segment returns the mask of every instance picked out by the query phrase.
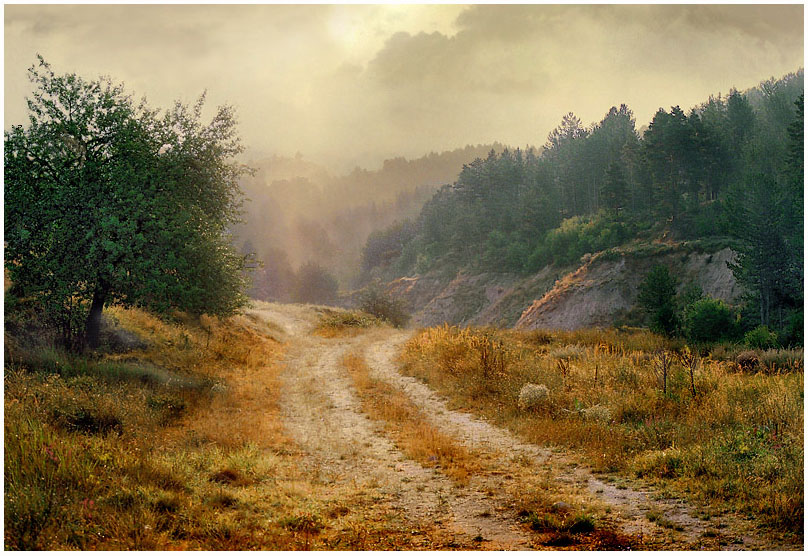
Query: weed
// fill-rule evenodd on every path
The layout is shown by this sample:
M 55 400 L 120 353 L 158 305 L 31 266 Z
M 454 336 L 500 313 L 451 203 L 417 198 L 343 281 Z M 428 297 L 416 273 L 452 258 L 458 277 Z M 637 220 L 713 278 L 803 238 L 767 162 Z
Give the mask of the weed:
M 594 516 L 584 513 L 579 513 L 572 518 L 567 528 L 569 532 L 574 534 L 579 533 L 588 533 L 594 531 L 596 527 L 596 522 Z

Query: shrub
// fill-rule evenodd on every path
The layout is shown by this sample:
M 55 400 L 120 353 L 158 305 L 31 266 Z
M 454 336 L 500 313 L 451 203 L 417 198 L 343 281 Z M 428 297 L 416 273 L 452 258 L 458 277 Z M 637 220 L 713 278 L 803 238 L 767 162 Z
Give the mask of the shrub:
M 303 265 L 299 270 L 297 274 L 295 287 L 293 289 L 293 301 L 301 303 L 331 304 L 336 301 L 338 289 L 338 281 L 325 268 L 314 262 L 310 262 Z
M 600 405 L 595 405 L 581 410 L 580 415 L 586 420 L 597 421 L 607 423 L 611 421 L 612 417 L 612 412 L 608 407 Z
M 755 370 L 759 366 L 760 362 L 756 352 L 752 351 L 743 351 L 736 356 L 735 360 L 742 371 L 750 372 Z
M 328 310 L 324 315 L 315 330 L 320 335 L 326 337 L 333 337 L 345 334 L 350 334 L 381 324 L 381 321 L 375 317 L 362 311 L 332 311 Z
M 744 336 L 744 344 L 752 349 L 768 349 L 776 347 L 778 342 L 777 333 L 768 329 L 765 325 L 761 325 L 752 330 L 748 331 Z
M 549 397 L 549 392 L 547 387 L 543 384 L 538 385 L 531 383 L 526 383 L 521 389 L 519 394 L 518 403 L 519 408 L 523 410 L 534 410 L 541 407 Z
M 721 300 L 707 297 L 699 300 L 688 306 L 684 315 L 684 329 L 686 337 L 692 342 L 711 342 L 730 339 L 736 335 L 737 324 L 734 312 L 726 303 Z
M 381 286 L 377 284 L 373 284 L 365 289 L 360 295 L 360 309 L 366 313 L 388 322 L 396 327 L 403 327 L 409 322 L 410 317 L 405 310 L 401 301 L 392 297 L 382 290 Z

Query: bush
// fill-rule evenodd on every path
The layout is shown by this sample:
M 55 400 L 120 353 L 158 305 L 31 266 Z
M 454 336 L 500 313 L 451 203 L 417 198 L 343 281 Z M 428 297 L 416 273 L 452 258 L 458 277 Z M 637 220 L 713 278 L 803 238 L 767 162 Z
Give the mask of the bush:
M 776 347 L 778 343 L 777 333 L 768 329 L 765 325 L 761 325 L 752 330 L 748 331 L 744 336 L 744 344 L 752 349 L 768 349 Z
M 295 287 L 293 289 L 293 301 L 301 303 L 332 304 L 336 301 L 338 289 L 338 281 L 327 270 L 315 262 L 310 262 L 303 265 L 299 270 L 297 274 Z
M 531 383 L 527 383 L 521 388 L 518 399 L 518 405 L 521 410 L 534 410 L 540 408 L 548 398 L 549 392 L 547 387 L 543 384 L 538 385 Z
M 401 301 L 392 297 L 387 293 L 382 290 L 381 286 L 377 284 L 373 284 L 365 289 L 360 295 L 360 309 L 366 313 L 385 321 L 396 327 L 403 327 L 409 322 L 410 316 L 405 310 Z
M 694 302 L 686 308 L 684 316 L 684 329 L 685 335 L 691 342 L 713 342 L 732 338 L 736 336 L 737 325 L 735 312 L 724 301 L 707 297 Z
M 737 355 L 735 360 L 742 371 L 748 372 L 752 372 L 756 370 L 760 364 L 760 360 L 756 352 L 752 351 L 743 351 Z

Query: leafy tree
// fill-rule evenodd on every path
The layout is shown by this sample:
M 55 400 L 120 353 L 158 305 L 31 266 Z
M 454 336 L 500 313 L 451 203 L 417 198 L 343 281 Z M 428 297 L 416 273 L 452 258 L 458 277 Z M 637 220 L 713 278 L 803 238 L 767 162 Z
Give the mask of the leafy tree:
M 361 253 L 361 266 L 363 271 L 368 271 L 378 266 L 386 265 L 399 256 L 404 246 L 415 237 L 416 231 L 415 225 L 408 218 L 401 222 L 395 222 L 385 230 L 371 232 Z
M 694 302 L 686 308 L 683 317 L 683 326 L 686 338 L 693 342 L 712 342 L 727 339 L 731 339 L 736 335 L 737 329 L 735 314 L 727 304 L 721 300 L 705 297 Z
M 656 265 L 645 277 L 639 287 L 638 303 L 644 308 L 651 320 L 651 330 L 671 337 L 676 333 L 679 323 L 676 307 L 676 280 L 664 265 Z
M 320 265 L 314 262 L 308 262 L 301 267 L 298 271 L 296 279 L 296 283 L 293 289 L 293 301 L 301 303 L 332 304 L 337 300 L 338 284 L 336 278 Z
M 174 307 L 194 313 L 228 315 L 244 303 L 245 259 L 232 247 L 228 230 L 237 219 L 240 196 L 238 178 L 245 170 L 231 160 L 241 151 L 233 110 L 222 106 L 207 126 L 200 123 L 204 96 L 192 107 L 179 103 L 162 114 L 136 103 L 107 79 L 86 81 L 74 74 L 58 76 L 40 56 L 38 65 L 28 71 L 36 92 L 28 99 L 29 123 L 6 131 L 4 144 L 6 265 L 17 294 L 41 301 L 52 321 L 61 327 L 64 341 L 75 349 L 85 343 L 96 347 L 103 307 L 111 302 L 143 306 L 162 312 Z

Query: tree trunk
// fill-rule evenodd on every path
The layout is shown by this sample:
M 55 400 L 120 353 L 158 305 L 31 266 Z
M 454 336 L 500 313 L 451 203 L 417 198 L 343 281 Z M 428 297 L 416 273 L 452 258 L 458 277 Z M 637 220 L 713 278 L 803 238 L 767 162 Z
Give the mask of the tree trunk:
M 100 329 L 102 312 L 106 297 L 106 290 L 101 287 L 97 287 L 95 291 L 87 320 L 85 332 L 87 344 L 90 349 L 95 349 L 98 347 L 100 338 Z

